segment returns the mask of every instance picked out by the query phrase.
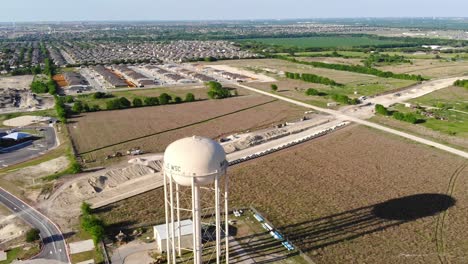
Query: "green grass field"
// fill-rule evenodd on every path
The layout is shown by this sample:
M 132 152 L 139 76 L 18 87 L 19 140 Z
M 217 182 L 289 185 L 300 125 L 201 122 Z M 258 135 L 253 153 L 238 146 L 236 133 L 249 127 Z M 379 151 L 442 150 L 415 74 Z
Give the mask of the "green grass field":
M 464 138 L 468 138 L 468 112 L 458 112 L 448 109 L 435 109 L 431 110 L 437 115 L 446 119 L 447 120 L 441 120 L 424 116 L 424 115 L 418 113 L 418 111 L 413 109 L 407 108 L 400 104 L 398 104 L 391 108 L 391 110 L 396 110 L 400 112 L 406 113 L 410 112 L 415 113 L 418 118 L 425 120 L 421 125 L 427 128 L 446 134 L 450 135 Z
M 454 86 L 439 90 L 421 97 L 411 100 L 411 103 L 418 104 L 425 107 L 433 107 L 440 108 L 433 110 L 439 115 L 449 120 L 445 121 L 438 120 L 431 118 L 426 118 L 426 122 L 422 125 L 431 129 L 445 133 L 468 138 L 468 101 L 465 99 L 468 98 L 468 89 Z
M 346 37 L 342 37 L 338 36 L 334 37 L 329 37 L 321 36 L 319 37 L 311 37 L 289 38 L 258 38 L 242 40 L 243 41 L 255 41 L 271 45 L 290 46 L 294 46 L 302 48 L 313 47 L 321 47 L 325 48 L 330 47 L 353 47 L 367 45 L 375 45 L 398 44 L 403 42 L 387 40 L 381 40 L 368 37 L 356 37 L 352 36 Z

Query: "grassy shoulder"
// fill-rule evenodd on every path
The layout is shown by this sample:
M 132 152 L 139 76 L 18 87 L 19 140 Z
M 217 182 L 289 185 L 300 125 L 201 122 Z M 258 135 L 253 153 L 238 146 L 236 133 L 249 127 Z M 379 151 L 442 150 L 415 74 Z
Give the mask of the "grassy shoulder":
M 36 255 L 40 252 L 40 249 L 38 245 L 34 245 L 36 246 L 17 247 L 10 249 L 6 251 L 7 255 L 7 259 L 3 261 L 0 261 L 0 264 L 8 264 L 18 259 L 22 260 L 26 260 Z
M 77 263 L 88 260 L 93 259 L 95 263 L 99 264 L 100 263 L 104 263 L 104 260 L 103 253 L 98 246 L 95 249 L 90 251 L 73 254 L 70 256 L 72 264 L 73 263 Z M 71 237 L 67 239 L 67 243 L 69 243 L 92 239 L 91 235 L 82 229 L 80 225 L 76 227 L 77 232 Z

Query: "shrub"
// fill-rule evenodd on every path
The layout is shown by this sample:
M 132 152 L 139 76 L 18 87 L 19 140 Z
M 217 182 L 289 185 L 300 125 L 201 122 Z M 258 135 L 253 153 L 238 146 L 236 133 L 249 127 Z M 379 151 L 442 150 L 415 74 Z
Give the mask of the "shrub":
M 119 100 L 120 104 L 121 107 L 119 108 L 129 108 L 131 106 L 131 102 L 126 98 L 125 97 L 121 97 L 117 100 Z
M 376 104 L 375 107 L 375 111 L 379 114 L 387 116 L 389 115 L 389 113 L 388 109 L 384 107 L 384 106 L 380 104 Z
M 154 106 L 159 104 L 159 99 L 156 97 L 148 97 L 144 98 L 144 104 L 148 106 Z
M 174 99 L 174 103 L 181 103 L 182 102 L 182 98 L 178 96 L 177 95 Z
M 187 93 L 185 99 L 186 102 L 191 102 L 195 101 L 195 97 L 193 93 Z
M 30 242 L 34 242 L 40 239 L 40 231 L 37 229 L 29 229 L 26 234 L 26 241 L 32 243 Z
M 209 89 L 208 93 L 207 93 L 209 98 L 212 99 L 221 99 L 226 98 L 231 96 L 231 95 L 228 89 L 223 87 L 222 86 L 219 82 L 212 81 L 208 81 L 210 82 L 205 83 L 205 87 L 206 85 Z
M 276 92 L 278 90 L 278 86 L 275 84 L 271 84 L 270 86 L 272 91 Z
M 143 106 L 143 101 L 139 98 L 134 98 L 132 102 L 132 105 L 135 107 L 139 107 Z
M 83 110 L 83 103 L 81 101 L 77 101 L 73 104 L 72 111 L 76 113 L 81 113 Z
M 166 93 L 162 93 L 159 97 L 159 104 L 164 105 L 170 103 L 170 102 L 172 99 L 172 97 Z
M 311 88 L 310 88 L 306 90 L 305 94 L 309 96 L 314 96 L 319 95 L 319 91 L 315 89 Z

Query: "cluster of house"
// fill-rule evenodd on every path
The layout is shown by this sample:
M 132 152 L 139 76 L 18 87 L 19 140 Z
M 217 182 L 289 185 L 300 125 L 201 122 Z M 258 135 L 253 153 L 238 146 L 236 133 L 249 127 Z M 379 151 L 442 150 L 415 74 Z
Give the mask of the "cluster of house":
M 255 57 L 256 55 L 250 52 L 240 50 L 240 48 L 226 41 L 173 41 L 168 43 L 158 42 L 125 43 L 111 42 L 98 43 L 90 42 L 85 46 L 69 41 L 60 44 L 61 51 L 65 53 L 77 64 L 93 63 L 106 64 L 110 64 L 126 62 L 156 62 L 160 61 L 167 62 L 181 62 L 198 60 L 206 58 L 223 59 L 238 59 Z
M 66 61 L 59 50 L 55 47 L 49 46 L 46 48 L 48 49 L 50 58 L 51 58 L 55 65 L 60 66 L 66 65 L 67 63 Z
M 125 65 L 114 65 L 110 67 L 115 71 L 113 72 L 115 72 L 120 75 L 127 80 L 139 87 L 149 86 L 150 85 L 154 85 L 155 83 L 153 79 L 146 76 L 132 69 Z
M 101 65 L 96 65 L 98 66 L 92 66 L 91 69 L 97 73 L 96 77 L 102 80 L 101 81 L 101 82 L 105 81 L 114 87 L 128 87 L 128 83 L 127 83 L 121 78 L 120 78 L 114 73 L 109 69 Z
M 227 71 L 216 69 L 209 67 L 205 67 L 204 69 L 209 72 L 213 74 L 221 77 L 228 80 L 233 80 L 239 82 L 245 82 L 252 79 L 251 77 L 241 74 Z
M 0 44 L 0 68 L 1 74 L 5 74 L 12 70 L 19 68 L 34 66 L 39 65 L 43 63 L 44 57 L 40 50 L 40 46 L 38 42 L 6 42 Z
M 88 88 L 90 84 L 89 83 L 80 73 L 72 72 L 64 72 L 63 75 L 64 78 L 67 83 L 67 88 L 74 90 L 79 90 L 86 89 Z

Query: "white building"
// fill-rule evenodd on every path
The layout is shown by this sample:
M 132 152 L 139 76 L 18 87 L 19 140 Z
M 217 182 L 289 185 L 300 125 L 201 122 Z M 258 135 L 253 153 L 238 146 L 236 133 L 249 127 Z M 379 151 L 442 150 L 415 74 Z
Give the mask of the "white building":
M 193 250 L 193 224 L 192 220 L 188 219 L 189 220 L 184 220 L 180 221 L 181 247 L 182 248 Z M 166 230 L 166 225 L 164 224 L 153 227 L 154 231 L 154 238 L 157 243 L 157 249 L 161 252 L 166 252 L 166 241 L 168 237 Z M 179 235 L 178 226 L 177 222 L 175 222 L 175 237 L 177 238 Z M 172 229 L 172 226 L 169 222 L 169 233 Z

